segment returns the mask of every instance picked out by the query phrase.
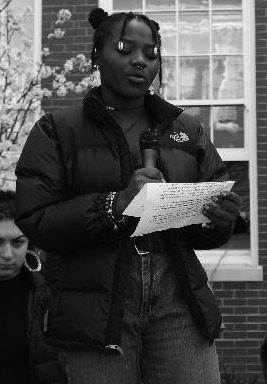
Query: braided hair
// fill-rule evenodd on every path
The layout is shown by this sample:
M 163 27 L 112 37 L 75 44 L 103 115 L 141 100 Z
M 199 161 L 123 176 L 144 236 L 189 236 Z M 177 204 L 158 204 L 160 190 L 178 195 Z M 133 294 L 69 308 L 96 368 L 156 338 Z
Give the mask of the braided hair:
M 148 25 L 151 30 L 153 39 L 155 44 L 158 48 L 159 62 L 159 78 L 160 88 L 162 85 L 162 67 L 161 44 L 161 37 L 159 33 L 160 28 L 158 23 L 153 20 L 149 19 L 146 15 L 130 12 L 126 13 L 126 12 L 115 13 L 110 15 L 101 8 L 94 8 L 89 15 L 88 20 L 91 25 L 95 31 L 93 39 L 93 45 L 91 53 L 92 72 L 96 64 L 96 60 L 97 50 L 101 50 L 103 48 L 105 40 L 110 34 L 113 25 L 117 23 L 122 21 L 122 26 L 120 34 L 120 39 L 121 41 L 125 33 L 126 28 L 128 24 L 131 20 L 136 19 L 143 22 Z

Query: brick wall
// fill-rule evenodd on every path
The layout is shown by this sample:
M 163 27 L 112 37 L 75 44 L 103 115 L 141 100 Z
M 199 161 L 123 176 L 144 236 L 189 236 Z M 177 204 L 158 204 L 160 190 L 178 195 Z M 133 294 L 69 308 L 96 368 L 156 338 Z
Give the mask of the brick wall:
M 259 384 L 264 382 L 261 372 L 261 366 L 259 358 L 259 348 L 267 332 L 267 282 L 215 282 L 213 287 L 223 314 L 226 328 L 221 339 L 217 340 L 217 345 L 221 363 L 226 367 L 236 373 L 245 374 L 247 378 L 259 375 Z M 257 107 L 258 151 L 258 170 L 259 176 L 258 180 L 259 202 L 259 242 L 260 262 L 264 267 L 264 281 L 266 277 L 267 253 L 267 128 L 267 0 L 255 0 L 256 8 L 256 29 Z M 97 6 L 97 1 L 89 0 L 43 0 L 43 44 L 46 45 L 45 36 L 53 30 L 53 22 L 59 9 L 68 8 L 72 13 L 72 18 L 68 25 L 65 38 L 54 46 L 51 64 L 55 65 L 63 60 L 81 52 L 87 55 L 90 50 L 92 35 L 92 31 L 87 21 L 87 17 L 91 8 Z M 43 104 L 44 108 L 50 110 L 65 105 L 73 105 L 79 101 L 80 96 L 72 95 L 64 99 L 54 98 Z
M 264 282 L 220 282 L 214 283 L 215 293 L 224 316 L 224 321 L 226 328 L 221 339 L 217 341 L 218 350 L 221 362 L 226 366 L 231 367 L 234 372 L 243 373 L 248 377 L 260 376 L 258 383 L 264 383 L 261 373 L 261 366 L 259 356 L 259 349 L 262 342 L 267 333 L 267 284 L 266 280 L 267 252 L 267 13 L 267 0 L 256 0 L 256 69 L 257 119 L 258 145 L 258 181 L 259 225 L 259 247 L 260 263 L 264 268 Z
M 91 9 L 98 6 L 97 0 L 42 0 L 42 42 L 43 46 L 47 46 L 47 35 L 53 31 L 57 13 L 61 9 L 69 9 L 72 14 L 71 20 L 64 25 L 66 30 L 64 38 L 61 40 L 57 40 L 51 50 L 51 54 L 47 63 L 50 66 L 62 65 L 66 59 L 69 59 L 79 53 L 83 53 L 89 58 L 93 32 L 93 31 L 87 20 Z M 79 103 L 82 96 L 72 93 L 63 98 L 55 97 L 42 103 L 43 108 L 50 111 L 65 106 L 70 106 Z M 80 79 L 86 75 L 74 74 L 67 79 L 70 80 Z

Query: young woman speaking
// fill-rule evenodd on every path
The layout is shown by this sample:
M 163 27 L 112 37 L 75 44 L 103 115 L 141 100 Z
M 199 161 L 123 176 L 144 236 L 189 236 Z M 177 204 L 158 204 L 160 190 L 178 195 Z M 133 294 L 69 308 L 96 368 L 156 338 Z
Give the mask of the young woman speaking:
M 46 279 L 54 294 L 44 314 L 43 327 L 46 340 L 60 348 L 60 359 L 70 384 L 204 384 L 219 384 L 220 380 L 214 340 L 219 334 L 222 319 L 207 283 L 207 277 L 195 254 L 193 249 L 219 247 L 231 237 L 232 227 L 239 210 L 239 197 L 230 192 L 216 197 L 213 203 L 203 208 L 203 212 L 212 222 L 208 229 L 197 225 L 155 233 L 135 239 L 130 237 L 136 226 L 136 220 L 123 217 L 122 212 L 146 183 L 163 182 L 198 182 L 222 180 L 225 176 L 225 168 L 214 147 L 204 133 L 199 123 L 155 94 L 150 95 L 149 88 L 158 73 L 160 84 L 162 79 L 160 35 L 158 24 L 144 15 L 129 13 L 108 14 L 99 8 L 90 12 L 89 21 L 95 30 L 92 52 L 92 66 L 100 70 L 101 86 L 90 90 L 80 107 L 47 114 L 36 123 L 28 138 L 17 167 L 17 224 L 32 241 L 48 252 L 45 271 Z M 154 167 L 144 167 L 139 144 L 139 136 L 144 131 L 155 138 L 158 157 Z M 174 140 L 172 136 L 182 133 L 188 140 Z

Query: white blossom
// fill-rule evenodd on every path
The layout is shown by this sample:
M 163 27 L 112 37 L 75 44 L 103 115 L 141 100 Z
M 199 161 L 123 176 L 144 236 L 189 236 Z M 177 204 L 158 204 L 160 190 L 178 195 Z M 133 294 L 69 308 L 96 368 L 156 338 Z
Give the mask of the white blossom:
M 64 75 L 62 74 L 58 74 L 56 75 L 55 76 L 55 81 L 61 85 L 62 84 L 66 82 L 66 79 Z
M 42 66 L 41 73 L 41 78 L 46 79 L 44 78 L 48 78 L 52 76 L 52 70 L 50 66 L 44 66 L 46 65 Z
M 70 59 L 66 61 L 64 65 L 64 68 L 66 72 L 69 72 L 73 70 L 74 68 L 73 64 L 73 60 Z
M 0 124 L 2 128 L 3 129 L 7 130 L 12 126 L 13 122 L 13 120 L 11 116 L 9 115 L 3 115 L 1 116 L 0 117 Z
M 47 89 L 48 88 L 44 88 L 42 89 L 43 93 L 43 97 L 48 98 L 52 96 L 52 94 L 51 90 Z
M 79 94 L 84 92 L 84 88 L 79 84 L 75 86 L 75 93 Z
M 4 61 L 0 62 L 0 69 L 1 71 L 5 71 L 9 69 L 9 63 L 8 62 L 3 60 Z
M 72 16 L 70 11 L 67 9 L 61 9 L 58 13 L 58 18 L 56 22 L 54 23 L 57 24 L 63 24 L 68 21 L 70 20 L 71 16 Z
M 72 91 L 74 90 L 75 86 L 75 84 L 73 82 L 69 81 L 67 81 L 65 85 L 66 89 Z
M 54 33 L 50 33 L 47 35 L 47 39 L 50 39 L 55 38 L 55 34 Z
M 67 91 L 65 87 L 63 86 L 61 86 L 57 89 L 56 93 L 59 97 L 63 97 L 67 95 Z
M 46 57 L 50 55 L 50 49 L 48 47 L 44 47 L 42 51 L 42 55 Z
M 40 84 L 39 86 L 35 87 L 32 92 L 32 97 L 34 98 L 41 99 L 42 97 L 42 90 Z
M 77 54 L 76 57 L 77 60 L 81 62 L 85 62 L 86 60 L 86 58 L 84 54 Z
M 57 28 L 54 30 L 54 34 L 55 38 L 60 39 L 64 37 L 65 33 L 65 31 L 59 28 Z

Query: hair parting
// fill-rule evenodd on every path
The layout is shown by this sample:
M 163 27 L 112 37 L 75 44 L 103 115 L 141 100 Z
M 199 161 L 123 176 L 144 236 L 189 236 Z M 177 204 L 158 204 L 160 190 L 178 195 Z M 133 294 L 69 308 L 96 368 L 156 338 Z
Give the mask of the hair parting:
M 134 19 L 135 18 L 135 14 L 132 12 L 130 12 L 126 14 L 125 15 L 122 26 L 120 34 L 120 40 L 122 40 L 125 33 L 128 22 Z

